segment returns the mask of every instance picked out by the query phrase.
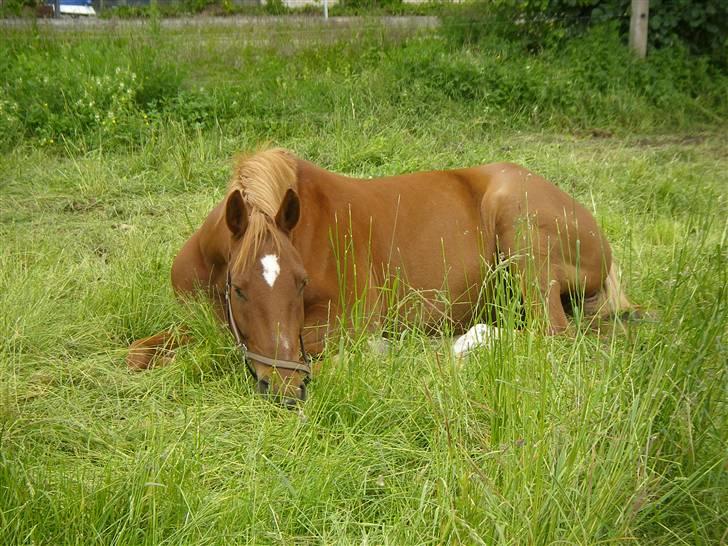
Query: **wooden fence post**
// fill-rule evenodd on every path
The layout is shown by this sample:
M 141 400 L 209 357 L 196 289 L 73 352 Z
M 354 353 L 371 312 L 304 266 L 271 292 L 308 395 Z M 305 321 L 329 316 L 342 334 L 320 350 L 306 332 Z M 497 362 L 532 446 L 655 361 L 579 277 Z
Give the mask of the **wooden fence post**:
M 629 46 L 636 53 L 639 58 L 645 58 L 647 46 L 649 5 L 649 0 L 632 0 L 631 5 L 630 31 L 629 36 Z

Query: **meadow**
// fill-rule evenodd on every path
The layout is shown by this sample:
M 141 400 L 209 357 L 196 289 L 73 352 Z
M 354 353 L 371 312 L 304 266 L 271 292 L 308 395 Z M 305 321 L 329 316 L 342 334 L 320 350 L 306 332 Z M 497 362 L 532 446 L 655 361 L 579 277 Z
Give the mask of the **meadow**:
M 728 74 L 679 48 L 652 52 L 646 62 L 636 61 L 609 26 L 537 52 L 484 33 L 475 43 L 460 40 L 462 27 L 397 32 L 369 21 L 345 37 L 322 28 L 163 28 L 153 19 L 145 27 L 82 31 L 35 26 L 2 30 L 0 64 L 0 544 L 551 544 L 556 543 L 725 544 L 728 539 L 728 265 L 726 181 L 728 170 Z M 648 319 L 596 333 L 577 328 L 571 336 L 544 336 L 528 329 L 511 333 L 459 363 L 450 358 L 448 338 L 429 338 L 414 327 L 400 329 L 384 356 L 371 352 L 364 338 L 342 339 L 328 347 L 301 413 L 287 411 L 256 396 L 232 339 L 203 302 L 183 307 L 175 301 L 169 285 L 169 264 L 180 246 L 224 192 L 235 154 L 270 142 L 332 170 L 364 177 L 507 160 L 523 164 L 571 193 L 593 211 L 612 243 L 629 297 L 648 313 Z M 129 342 L 172 325 L 191 328 L 193 341 L 167 367 L 130 374 L 123 364 Z

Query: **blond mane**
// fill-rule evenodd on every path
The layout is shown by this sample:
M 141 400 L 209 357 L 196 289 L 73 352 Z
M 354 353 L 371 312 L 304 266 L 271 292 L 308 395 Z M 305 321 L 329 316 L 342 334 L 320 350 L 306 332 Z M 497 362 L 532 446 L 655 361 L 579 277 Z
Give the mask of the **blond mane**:
M 280 246 L 279 230 L 275 229 L 275 218 L 287 190 L 296 186 L 297 171 L 295 159 L 291 153 L 281 148 L 271 148 L 238 159 L 228 190 L 228 197 L 232 192 L 240 191 L 249 212 L 248 225 L 242 240 L 240 249 L 233 265 L 236 270 L 244 270 L 248 265 L 248 261 L 256 256 L 260 247 L 267 235 L 271 236 L 278 250 Z

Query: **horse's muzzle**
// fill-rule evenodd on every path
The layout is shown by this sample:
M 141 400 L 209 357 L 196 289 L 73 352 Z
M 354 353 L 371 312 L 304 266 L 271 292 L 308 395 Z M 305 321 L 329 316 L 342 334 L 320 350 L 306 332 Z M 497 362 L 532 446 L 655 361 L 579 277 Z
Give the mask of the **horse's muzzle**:
M 274 387 L 272 390 L 270 384 L 266 379 L 259 379 L 256 384 L 256 389 L 258 393 L 281 405 L 287 409 L 292 410 L 297 409 L 299 404 L 307 399 L 307 392 L 305 383 L 295 387 Z

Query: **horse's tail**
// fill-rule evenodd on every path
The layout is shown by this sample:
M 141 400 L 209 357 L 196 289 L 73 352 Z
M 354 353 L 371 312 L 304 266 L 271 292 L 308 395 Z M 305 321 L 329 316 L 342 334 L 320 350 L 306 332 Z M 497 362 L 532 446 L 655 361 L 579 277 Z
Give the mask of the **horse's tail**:
M 597 294 L 584 300 L 584 315 L 596 318 L 605 319 L 617 316 L 624 319 L 640 318 L 640 314 L 638 308 L 629 301 L 621 285 L 619 269 L 613 260 L 602 288 Z
M 148 337 L 134 341 L 130 346 L 126 359 L 126 363 L 129 370 L 134 371 L 141 371 L 152 367 L 169 363 L 173 357 L 173 351 L 180 346 L 188 344 L 191 338 L 186 333 L 168 329 Z

